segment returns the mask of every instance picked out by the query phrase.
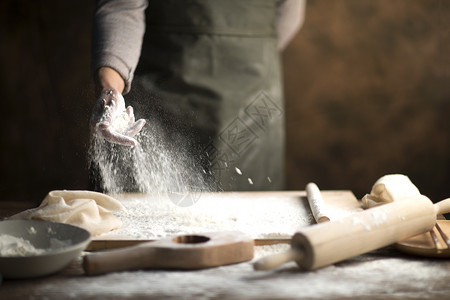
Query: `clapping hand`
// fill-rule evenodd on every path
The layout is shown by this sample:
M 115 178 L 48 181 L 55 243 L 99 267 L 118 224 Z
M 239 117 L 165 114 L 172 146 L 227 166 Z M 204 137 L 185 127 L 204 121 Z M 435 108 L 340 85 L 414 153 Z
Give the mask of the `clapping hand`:
M 133 110 L 131 106 L 125 107 L 125 101 L 121 93 L 114 90 L 107 90 L 102 92 L 94 107 L 90 122 L 91 131 L 93 135 L 104 139 L 112 143 L 130 146 L 134 146 L 138 144 L 137 140 L 134 137 L 143 127 L 146 123 L 146 121 L 142 119 L 135 121 Z

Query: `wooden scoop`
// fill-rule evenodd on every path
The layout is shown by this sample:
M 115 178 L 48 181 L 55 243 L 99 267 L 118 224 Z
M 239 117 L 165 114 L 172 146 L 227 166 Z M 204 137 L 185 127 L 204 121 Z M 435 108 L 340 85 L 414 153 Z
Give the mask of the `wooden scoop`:
M 83 266 L 86 274 L 90 275 L 94 275 L 111 272 L 128 270 L 149 269 L 201 269 L 236 263 L 251 260 L 254 254 L 254 243 L 252 238 L 238 231 L 226 231 L 224 232 L 203 233 L 200 235 L 184 235 L 173 238 L 140 244 L 136 246 L 90 254 L 84 257 Z
M 254 268 L 258 270 L 266 270 L 274 268 L 288 261 L 295 260 L 301 269 L 306 270 L 316 269 L 322 267 L 401 241 L 416 235 L 428 232 L 436 225 L 436 215 L 450 212 L 450 199 L 434 204 L 426 197 L 421 195 L 410 198 L 405 198 L 400 201 L 396 201 L 371 208 L 344 218 L 311 226 L 295 234 L 291 241 L 291 249 L 287 252 L 266 257 L 254 263 Z
M 450 220 L 438 220 L 434 228 L 428 232 L 410 238 L 395 244 L 396 248 L 401 251 L 409 254 L 414 255 L 428 257 L 446 258 L 450 258 Z

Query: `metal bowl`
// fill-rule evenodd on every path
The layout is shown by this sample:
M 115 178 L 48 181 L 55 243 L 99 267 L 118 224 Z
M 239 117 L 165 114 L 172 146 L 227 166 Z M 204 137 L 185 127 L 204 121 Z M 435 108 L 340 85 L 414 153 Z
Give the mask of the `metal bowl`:
M 0 235 L 8 235 L 28 240 L 36 249 L 44 249 L 44 253 L 24 256 L 17 255 L 13 256 L 0 256 L 0 272 L 4 278 L 26 278 L 37 277 L 52 274 L 62 269 L 66 266 L 82 252 L 88 245 L 91 239 L 90 233 L 82 228 L 67 224 L 44 221 L 32 220 L 8 220 L 0 222 Z

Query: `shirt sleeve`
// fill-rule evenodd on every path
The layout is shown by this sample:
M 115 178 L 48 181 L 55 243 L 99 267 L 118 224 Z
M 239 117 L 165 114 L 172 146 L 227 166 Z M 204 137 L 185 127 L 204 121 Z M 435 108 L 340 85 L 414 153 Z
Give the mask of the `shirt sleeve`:
M 277 22 L 278 42 L 278 46 L 279 50 L 283 50 L 289 43 L 295 35 L 300 29 L 303 24 L 305 15 L 306 4 L 306 0 L 277 0 L 276 5 L 277 13 Z
M 147 7 L 147 0 L 97 0 L 95 9 L 93 27 L 92 56 L 92 69 L 94 71 L 101 67 L 109 67 L 115 70 L 121 75 L 125 82 L 124 94 L 129 92 L 134 73 L 140 56 L 145 28 L 145 10 Z

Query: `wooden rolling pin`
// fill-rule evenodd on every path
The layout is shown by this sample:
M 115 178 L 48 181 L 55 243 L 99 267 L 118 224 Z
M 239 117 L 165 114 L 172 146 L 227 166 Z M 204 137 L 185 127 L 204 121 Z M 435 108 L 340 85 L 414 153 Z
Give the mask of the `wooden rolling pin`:
M 87 275 L 94 275 L 111 272 L 128 270 L 149 269 L 182 269 L 186 270 L 207 268 L 241 262 L 251 260 L 254 254 L 254 243 L 252 238 L 245 234 L 237 231 L 226 231 L 222 232 L 203 233 L 200 235 L 184 235 L 173 238 L 158 240 L 116 250 L 104 251 L 86 255 L 83 262 L 83 267 Z
M 313 216 L 315 219 L 317 223 L 327 222 L 330 221 L 330 217 L 327 215 L 326 208 L 323 198 L 320 191 L 318 187 L 315 183 L 311 182 L 306 185 L 306 190 L 308 202 L 310 206 Z
M 374 207 L 353 215 L 332 221 L 313 225 L 295 234 L 291 241 L 291 249 L 287 252 L 265 257 L 254 264 L 255 270 L 265 270 L 272 269 L 288 261 L 296 261 L 301 270 L 310 270 L 322 267 L 365 253 L 369 252 L 429 231 L 434 227 L 437 215 L 450 212 L 450 199 L 434 204 L 424 195 L 408 198 Z

